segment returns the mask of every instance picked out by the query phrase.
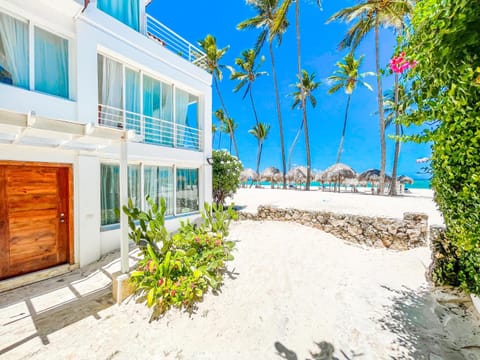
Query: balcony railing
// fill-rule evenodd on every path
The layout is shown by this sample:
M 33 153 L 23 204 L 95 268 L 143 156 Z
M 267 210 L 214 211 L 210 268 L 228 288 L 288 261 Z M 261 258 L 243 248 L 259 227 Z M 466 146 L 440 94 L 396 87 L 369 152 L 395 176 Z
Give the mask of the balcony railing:
M 154 117 L 148 116 L 114 107 L 106 105 L 98 104 L 98 119 L 99 125 L 114 128 L 130 130 L 134 130 L 140 142 L 162 146 L 194 150 L 202 150 L 201 145 L 201 139 L 202 131 L 196 128 L 186 126 Z
M 167 27 L 151 16 L 147 14 L 146 17 L 146 33 L 149 38 L 159 43 L 166 48 L 190 62 L 198 66 L 203 69 L 207 69 L 206 54 L 201 50 Z

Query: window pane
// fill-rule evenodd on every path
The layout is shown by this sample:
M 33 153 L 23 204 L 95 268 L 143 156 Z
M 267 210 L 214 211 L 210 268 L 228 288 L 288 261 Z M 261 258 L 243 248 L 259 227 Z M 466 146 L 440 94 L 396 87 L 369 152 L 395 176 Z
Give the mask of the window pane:
M 177 169 L 176 176 L 177 174 L 176 203 L 176 210 L 177 214 L 187 213 L 197 211 L 199 210 L 199 198 L 198 175 L 198 169 Z
M 135 130 L 136 134 L 141 134 L 140 98 L 141 93 L 140 84 L 140 72 L 125 68 L 125 103 L 126 117 L 127 129 Z
M 97 0 L 98 8 L 103 11 L 130 27 L 138 31 L 139 29 L 139 0 Z
M 164 198 L 167 206 L 166 215 L 172 215 L 174 203 L 173 202 L 174 193 L 173 182 L 173 169 L 167 167 L 145 166 L 144 169 L 144 192 L 146 197 L 148 195 L 158 206 L 160 203 L 160 198 Z
M 119 184 L 119 165 L 101 164 L 101 225 L 106 225 L 119 223 L 119 219 L 115 213 L 115 209 L 119 209 L 120 205 Z
M 141 208 L 141 180 L 140 176 L 141 172 L 141 168 L 140 165 L 128 165 L 128 197 L 132 200 L 133 204 L 136 208 Z
M 98 90 L 99 100 L 99 124 L 111 127 L 119 128 L 123 128 L 123 75 L 122 64 L 101 55 L 98 55 L 98 82 L 99 86 Z
M 7 15 L 0 13 L 0 82 L 10 84 L 27 89 L 29 88 L 29 70 L 28 47 L 28 25 Z
M 68 98 L 69 94 L 68 71 L 68 41 L 41 29 L 35 27 L 35 89 L 39 91 L 63 97 Z
M 176 89 L 175 94 L 175 120 L 177 124 L 177 133 L 176 144 L 178 147 L 189 148 L 198 148 L 198 133 L 194 129 L 198 129 L 198 97 L 180 89 Z

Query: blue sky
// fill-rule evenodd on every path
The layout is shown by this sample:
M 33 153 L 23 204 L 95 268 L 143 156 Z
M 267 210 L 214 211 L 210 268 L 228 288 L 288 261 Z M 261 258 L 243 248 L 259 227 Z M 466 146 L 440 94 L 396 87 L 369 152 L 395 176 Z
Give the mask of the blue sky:
M 337 46 L 349 26 L 341 23 L 325 24 L 326 19 L 341 8 L 354 5 L 358 1 L 350 0 L 327 0 L 323 2 L 323 10 L 319 10 L 314 0 L 303 0 L 301 7 L 302 67 L 308 71 L 316 73 L 316 80 L 323 82 L 315 95 L 318 102 L 315 109 L 308 107 L 308 117 L 312 164 L 313 169 L 322 170 L 334 163 L 340 139 L 347 96 L 343 91 L 328 96 L 329 86 L 326 79 L 335 69 L 335 63 L 343 58 L 347 51 L 337 51 Z M 237 31 L 236 24 L 256 14 L 243 0 L 225 1 L 212 0 L 196 1 L 179 0 L 172 2 L 156 0 L 149 5 L 147 11 L 170 28 L 194 44 L 209 33 L 215 36 L 219 47 L 231 46 L 222 63 L 234 66 L 234 60 L 244 50 L 252 47 L 258 35 L 256 31 Z M 370 168 L 379 168 L 380 154 L 379 128 L 377 111 L 376 82 L 373 76 L 366 80 L 373 86 L 374 92 L 358 87 L 352 97 L 342 160 L 359 172 Z M 301 121 L 301 110 L 291 110 L 292 99 L 287 95 L 292 92 L 291 84 L 295 83 L 297 69 L 294 9 L 289 12 L 290 25 L 280 47 L 275 48 L 276 67 L 279 85 L 286 148 L 287 154 Z M 260 121 L 271 124 L 272 129 L 264 145 L 261 169 L 272 165 L 281 169 L 281 151 L 273 83 L 268 48 L 264 48 L 265 61 L 262 69 L 271 75 L 257 79 L 253 91 Z M 233 93 L 236 82 L 229 80 L 229 71 L 225 70 L 221 90 L 229 113 L 239 125 L 236 135 L 241 160 L 245 167 L 255 168 L 257 144 L 255 138 L 247 132 L 255 122 L 248 97 L 242 101 L 243 92 Z M 420 173 L 423 164 L 416 164 L 415 159 L 430 155 L 430 146 L 425 144 L 404 143 L 402 147 L 398 173 L 418 178 L 426 177 Z M 366 54 L 361 72 L 375 71 L 374 41 L 373 33 L 365 39 L 356 52 L 357 56 Z M 380 34 L 381 66 L 385 66 L 392 55 L 396 43 L 392 29 L 382 29 Z M 292 159 L 292 165 L 306 165 L 305 141 L 303 134 L 296 147 Z M 387 174 L 392 171 L 394 143 L 387 138 Z M 384 91 L 393 85 L 393 76 L 383 78 Z M 213 111 L 221 107 L 218 98 L 214 90 L 213 95 Z M 228 137 L 223 133 L 221 148 L 229 148 Z M 410 128 L 406 133 L 416 133 L 418 129 Z M 218 149 L 218 134 L 213 147 Z M 386 134 L 394 133 L 393 126 Z

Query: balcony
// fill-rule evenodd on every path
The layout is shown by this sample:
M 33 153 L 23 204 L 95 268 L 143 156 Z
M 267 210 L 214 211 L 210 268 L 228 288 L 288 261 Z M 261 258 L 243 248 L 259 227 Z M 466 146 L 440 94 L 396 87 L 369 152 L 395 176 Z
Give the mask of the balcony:
M 205 70 L 207 70 L 206 54 L 204 52 L 164 25 L 150 15 L 146 13 L 146 33 L 147 37 L 160 44 L 169 50 L 181 57 Z
M 112 128 L 132 130 L 137 134 L 138 141 L 148 144 L 198 151 L 202 151 L 201 141 L 202 131 L 196 128 L 191 127 L 149 116 L 106 105 L 98 104 L 98 119 L 99 125 Z

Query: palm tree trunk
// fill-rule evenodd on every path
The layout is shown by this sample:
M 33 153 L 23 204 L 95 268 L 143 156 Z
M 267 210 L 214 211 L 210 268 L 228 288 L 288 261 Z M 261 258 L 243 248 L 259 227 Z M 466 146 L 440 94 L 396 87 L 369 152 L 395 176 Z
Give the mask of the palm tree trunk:
M 269 42 L 269 47 L 271 58 L 272 67 L 272 71 L 274 82 L 275 93 L 276 99 L 277 112 L 279 125 L 280 140 L 281 144 L 281 149 L 283 172 L 283 189 L 286 189 L 286 171 L 285 148 L 284 143 L 283 126 L 281 112 L 279 93 L 276 73 L 275 68 L 275 63 L 273 50 L 273 46 L 272 42 Z
M 213 76 L 215 88 L 220 101 L 222 107 L 224 111 L 226 118 L 229 118 L 229 115 L 223 100 L 223 98 L 221 94 L 216 76 Z M 233 129 L 230 129 L 230 137 L 233 138 L 234 146 L 237 158 L 240 159 L 239 156 L 238 148 L 234 137 Z M 230 154 L 231 152 L 231 143 L 230 145 Z
M 257 180 L 257 185 L 259 182 L 260 175 L 259 171 L 261 158 L 261 154 L 263 146 L 263 141 L 259 141 L 258 146 L 257 158 L 256 171 L 258 177 Z
M 291 168 L 291 161 L 294 149 L 303 129 L 304 123 L 302 118 L 302 121 L 299 129 L 290 147 L 288 157 L 288 170 L 292 169 Z
M 305 90 L 302 85 L 301 91 L 302 101 L 302 107 L 303 123 L 305 131 L 306 158 L 307 162 L 307 176 L 306 181 L 305 190 L 310 190 L 311 170 L 311 161 L 309 139 L 308 127 L 307 118 L 306 101 L 305 96 Z M 296 13 L 296 30 L 297 52 L 298 77 L 300 84 L 302 84 L 301 61 L 301 47 L 300 24 L 300 0 L 297 0 L 295 5 Z
M 392 172 L 392 177 L 390 187 L 389 196 L 396 196 L 397 194 L 396 188 L 397 182 L 397 172 L 398 162 L 400 150 L 400 142 L 399 138 L 400 132 L 400 124 L 398 120 L 399 112 L 399 107 L 398 100 L 399 93 L 398 83 L 399 79 L 398 73 L 395 73 L 395 92 L 394 96 L 395 96 L 394 100 L 395 106 L 395 136 L 396 134 L 395 147 L 394 160 Z
M 222 132 L 220 131 L 219 135 L 218 144 L 218 149 L 222 148 L 221 147 L 221 136 Z
M 379 45 L 379 23 L 378 12 L 375 15 L 375 40 L 376 62 L 377 88 L 378 91 L 377 96 L 379 111 L 379 128 L 380 134 L 381 156 L 380 178 L 379 181 L 379 192 L 382 196 L 384 193 L 385 181 L 386 153 L 385 126 L 384 116 L 383 101 L 383 94 L 381 76 L 380 62 Z
M 249 94 L 253 111 L 254 113 L 255 120 L 257 126 L 259 123 L 259 122 L 255 105 L 252 93 L 252 89 L 250 88 Z
M 351 94 L 349 94 L 346 106 L 344 121 L 341 139 L 338 150 L 337 155 L 336 163 L 339 163 L 341 158 L 341 154 L 343 150 L 344 138 L 345 138 L 347 121 L 348 116 L 348 112 L 351 98 Z

